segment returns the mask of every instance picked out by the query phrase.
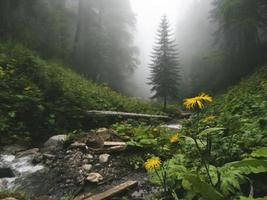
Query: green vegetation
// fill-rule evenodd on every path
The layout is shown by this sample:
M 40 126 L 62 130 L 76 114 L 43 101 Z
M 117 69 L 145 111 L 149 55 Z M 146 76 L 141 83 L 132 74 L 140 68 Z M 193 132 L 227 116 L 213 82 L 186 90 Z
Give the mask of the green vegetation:
M 159 126 L 156 127 L 143 124 L 138 125 L 126 123 L 115 124 L 113 127 L 121 134 L 131 136 L 131 141 L 127 143 L 129 148 L 141 149 L 146 152 L 141 157 L 140 154 L 132 155 L 132 162 L 137 162 L 130 164 L 139 168 L 141 162 L 148 172 L 151 182 L 162 187 L 164 191 L 158 198 L 189 199 L 201 198 L 213 200 L 220 199 L 244 199 L 248 198 L 252 199 L 267 196 L 266 190 L 267 184 L 265 180 L 267 172 L 267 140 L 266 131 L 267 129 L 265 113 L 267 112 L 267 67 L 264 66 L 249 78 L 244 80 L 236 86 L 231 88 L 224 94 L 219 96 L 213 100 L 210 96 L 203 94 L 197 97 L 186 99 L 184 102 L 184 106 L 189 109 L 193 109 L 195 113 L 190 120 L 185 120 L 183 124 L 183 129 L 178 133 L 169 129 Z
M 15 191 L 0 191 L 0 199 L 4 199 L 8 197 L 12 197 L 20 200 L 38 200 L 35 197 L 27 195 L 26 193 Z
M 46 138 L 49 134 L 54 134 L 58 132 L 63 133 L 66 131 L 91 128 L 89 119 L 85 116 L 85 111 L 90 110 L 106 110 L 153 113 L 159 113 L 160 109 L 157 105 L 150 102 L 145 102 L 135 98 L 131 98 L 123 96 L 104 85 L 99 86 L 57 63 L 51 62 L 46 62 L 24 47 L 10 43 L 10 44 L 0 44 L 0 100 L 1 98 L 0 133 L 1 141 L 9 142 L 8 138 L 12 139 L 22 140 L 26 142 L 37 139 Z M 98 124 L 100 127 L 104 119 L 99 119 Z

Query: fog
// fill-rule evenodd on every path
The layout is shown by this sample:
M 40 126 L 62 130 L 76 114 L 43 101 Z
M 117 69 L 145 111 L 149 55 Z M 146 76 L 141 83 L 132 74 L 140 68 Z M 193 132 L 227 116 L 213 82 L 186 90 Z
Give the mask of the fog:
M 150 61 L 150 55 L 153 44 L 155 42 L 155 38 L 156 32 L 162 16 L 166 15 L 171 25 L 172 30 L 175 34 L 176 28 L 178 23 L 182 23 L 192 3 L 200 0 L 155 0 L 131 0 L 131 4 L 137 20 L 136 25 L 136 29 L 135 38 L 136 44 L 139 48 L 140 52 L 139 60 L 140 58 L 140 64 L 135 72 L 133 81 L 136 85 L 137 89 L 134 94 L 134 95 L 146 98 L 150 97 L 150 87 L 147 83 L 147 79 L 149 75 L 149 71 L 148 64 Z

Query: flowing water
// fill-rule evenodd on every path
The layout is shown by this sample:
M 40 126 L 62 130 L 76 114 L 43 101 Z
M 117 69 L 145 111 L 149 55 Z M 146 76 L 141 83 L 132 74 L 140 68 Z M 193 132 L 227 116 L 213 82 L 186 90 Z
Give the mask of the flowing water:
M 20 185 L 16 185 L 19 183 L 15 181 L 15 180 L 23 178 L 30 174 L 32 174 L 40 170 L 44 169 L 44 166 L 40 164 L 36 165 L 32 164 L 33 155 L 28 155 L 19 157 L 14 155 L 9 154 L 4 154 L 0 155 L 0 169 L 10 169 L 15 177 L 9 177 L 8 173 L 6 178 L 4 174 L 3 177 L 0 177 L 0 189 L 10 189 L 14 189 L 18 187 Z

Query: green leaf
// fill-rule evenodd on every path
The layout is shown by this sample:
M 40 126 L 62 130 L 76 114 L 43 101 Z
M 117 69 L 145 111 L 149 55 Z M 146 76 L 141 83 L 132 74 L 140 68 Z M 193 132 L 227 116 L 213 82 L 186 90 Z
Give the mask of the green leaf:
M 212 133 L 219 131 L 224 130 L 224 128 L 209 128 L 207 129 L 206 129 L 199 134 L 201 136 L 205 136 Z
M 156 145 L 157 144 L 157 140 L 155 139 L 142 139 L 138 142 L 142 145 Z
M 258 149 L 252 152 L 251 155 L 253 157 L 258 158 L 256 157 L 261 158 L 267 158 L 267 147 L 263 147 L 263 148 Z
M 196 175 L 185 175 L 184 178 L 191 183 L 191 188 L 196 192 L 200 194 L 204 198 L 202 199 L 209 200 L 222 200 L 223 198 L 222 194 L 221 194 L 215 190 L 212 186 L 207 183 L 203 181 Z
M 142 148 L 144 146 L 142 145 L 137 142 L 133 140 L 132 140 L 128 142 L 127 141 L 127 146 L 138 147 Z
M 267 196 L 261 198 L 257 198 L 247 197 L 242 196 L 241 195 L 240 200 L 267 200 Z
M 237 169 L 241 171 L 242 173 L 247 175 L 253 173 L 255 174 L 260 173 L 267 172 L 267 160 L 263 160 L 252 159 L 248 160 L 244 160 L 228 163 L 225 165 L 223 166 L 226 167 Z
M 251 174 L 252 173 L 256 174 L 258 173 L 267 172 L 267 160 L 260 160 L 252 159 L 250 160 L 244 160 L 228 163 L 219 169 L 221 176 L 221 190 L 223 194 L 228 195 L 231 193 L 236 193 L 236 190 L 240 191 L 240 183 L 246 181 L 247 179 L 245 175 Z

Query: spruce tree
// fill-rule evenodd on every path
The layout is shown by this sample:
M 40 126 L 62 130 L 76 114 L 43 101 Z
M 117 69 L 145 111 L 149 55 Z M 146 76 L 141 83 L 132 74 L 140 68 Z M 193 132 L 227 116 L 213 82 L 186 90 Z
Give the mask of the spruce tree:
M 175 41 L 171 38 L 172 36 L 169 23 L 166 16 L 163 16 L 157 33 L 156 43 L 152 51 L 150 69 L 149 85 L 152 85 L 151 92 L 153 92 L 152 98 L 163 101 L 164 109 L 166 109 L 167 103 L 170 100 L 172 100 L 178 97 L 179 85 L 180 79 L 179 64 L 178 53 Z

